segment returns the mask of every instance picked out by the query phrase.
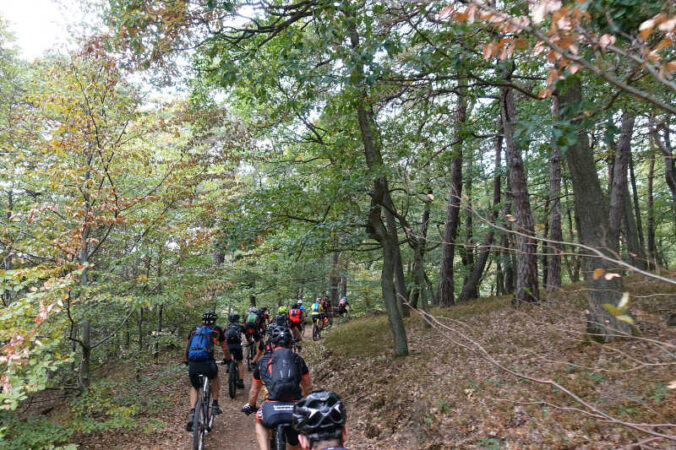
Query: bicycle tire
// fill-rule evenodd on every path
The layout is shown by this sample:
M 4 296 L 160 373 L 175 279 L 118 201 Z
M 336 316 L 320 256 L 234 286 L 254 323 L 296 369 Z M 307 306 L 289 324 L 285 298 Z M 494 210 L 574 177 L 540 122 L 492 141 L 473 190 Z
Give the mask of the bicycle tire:
M 204 435 L 201 422 L 202 408 L 201 399 L 199 399 L 195 408 L 193 422 L 193 450 L 202 450 L 204 447 L 203 438 L 204 440 Z
M 313 333 L 312 337 L 314 341 L 318 341 L 321 337 L 320 333 L 320 329 L 318 325 L 314 323 L 313 328 Z
M 286 427 L 283 425 L 278 425 L 273 433 L 273 439 L 274 439 L 272 448 L 275 450 L 285 450 L 286 446 L 286 435 L 284 431 Z
M 247 367 L 248 371 L 252 371 L 253 369 L 253 360 L 255 356 L 255 347 L 256 341 L 253 341 L 252 343 L 248 345 L 247 354 Z
M 229 365 L 229 372 L 228 381 L 229 395 L 231 399 L 234 399 L 236 395 L 238 377 L 237 370 L 237 364 L 233 359 Z

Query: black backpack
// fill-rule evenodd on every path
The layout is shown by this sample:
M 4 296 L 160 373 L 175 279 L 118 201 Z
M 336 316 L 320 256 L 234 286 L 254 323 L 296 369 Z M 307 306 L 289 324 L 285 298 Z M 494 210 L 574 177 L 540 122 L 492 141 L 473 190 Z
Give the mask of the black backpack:
M 288 327 L 288 316 L 285 314 L 280 314 L 275 317 L 275 321 L 276 325 L 286 327 Z
M 300 384 L 302 377 L 299 363 L 297 364 L 296 356 L 290 349 L 284 348 L 278 348 L 272 354 L 267 361 L 267 365 L 263 364 L 260 368 L 261 374 L 261 379 L 265 385 L 269 395 L 269 400 L 278 401 L 291 401 L 298 400 L 302 395 Z
M 241 327 L 237 324 L 229 324 L 227 330 L 225 334 L 227 344 L 241 344 Z

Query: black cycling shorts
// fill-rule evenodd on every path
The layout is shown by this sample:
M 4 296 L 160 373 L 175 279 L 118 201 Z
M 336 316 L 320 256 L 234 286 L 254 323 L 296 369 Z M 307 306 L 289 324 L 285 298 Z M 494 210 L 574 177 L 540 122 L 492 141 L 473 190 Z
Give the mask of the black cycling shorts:
M 300 330 L 301 324 L 299 323 L 295 323 L 290 321 L 289 324 L 289 329 L 298 328 L 296 329 Z
M 245 334 L 248 338 L 249 336 L 253 336 L 253 339 L 256 341 L 260 340 L 260 336 L 259 329 L 257 325 L 247 324 L 245 326 Z
M 208 361 L 189 362 L 189 376 L 191 385 L 197 389 L 200 389 L 202 386 L 200 382 L 199 375 L 206 375 L 208 379 L 215 379 L 218 373 L 218 368 L 214 360 L 206 360 Z
M 241 343 L 239 344 L 228 344 L 228 348 L 233 359 L 238 362 L 243 360 L 243 352 Z
M 292 422 L 294 402 L 287 402 L 267 401 L 262 404 L 257 413 L 257 419 L 265 428 L 274 429 L 280 424 L 288 423 L 290 425 Z M 299 444 L 298 437 L 298 432 L 293 429 L 292 426 L 286 427 L 286 437 L 287 443 L 291 446 L 296 446 Z
M 347 312 L 345 308 L 339 308 L 338 310 L 338 314 L 341 316 Z

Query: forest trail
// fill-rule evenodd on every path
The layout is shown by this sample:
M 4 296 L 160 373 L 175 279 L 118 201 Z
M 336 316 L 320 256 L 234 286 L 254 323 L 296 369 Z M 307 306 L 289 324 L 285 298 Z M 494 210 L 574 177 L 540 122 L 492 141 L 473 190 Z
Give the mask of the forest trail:
M 249 390 L 251 386 L 251 372 L 246 372 L 243 377 L 245 386 L 245 390 L 238 390 L 235 399 L 230 399 L 227 393 L 227 373 L 224 366 L 219 366 L 219 375 L 221 382 L 220 406 L 224 413 L 216 417 L 214 429 L 205 439 L 205 449 L 212 448 L 222 450 L 241 450 L 256 449 L 257 445 L 254 433 L 254 427 L 255 415 L 247 416 L 241 412 L 241 408 L 247 401 Z M 182 450 L 192 448 L 192 434 L 186 431 L 188 383 L 187 376 L 182 376 L 175 384 L 175 394 L 172 398 L 172 406 L 165 411 L 166 428 L 159 433 L 152 433 L 149 440 L 147 434 L 139 433 L 134 441 L 120 445 L 112 443 L 114 447 L 128 450 L 135 449 L 160 450 L 171 449 Z M 305 341 L 311 340 L 311 327 L 306 326 L 304 332 Z M 258 406 L 262 402 L 259 395 Z M 145 437 L 146 442 L 138 442 Z

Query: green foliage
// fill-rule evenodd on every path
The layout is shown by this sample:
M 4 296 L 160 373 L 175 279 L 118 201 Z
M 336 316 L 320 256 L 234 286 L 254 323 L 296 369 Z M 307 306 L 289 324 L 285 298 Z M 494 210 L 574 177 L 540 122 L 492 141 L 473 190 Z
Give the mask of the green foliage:
M 12 413 L 4 411 L 0 411 L 0 449 L 6 450 L 43 449 L 53 449 L 58 448 L 68 450 L 76 447 L 62 446 L 68 443 L 73 430 L 65 425 L 40 417 L 23 420 L 16 418 Z

